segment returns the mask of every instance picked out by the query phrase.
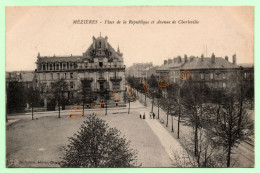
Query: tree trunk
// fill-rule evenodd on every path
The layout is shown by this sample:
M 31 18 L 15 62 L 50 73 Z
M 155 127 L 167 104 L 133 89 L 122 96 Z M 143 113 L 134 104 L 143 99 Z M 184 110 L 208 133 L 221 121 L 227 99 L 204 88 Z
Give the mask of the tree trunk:
M 166 127 L 168 127 L 168 120 L 169 112 L 169 108 L 170 106 L 168 104 L 167 114 L 167 118 Z
M 198 152 L 198 126 L 196 121 L 195 127 L 194 140 L 194 155 L 197 156 Z
M 180 110 L 178 113 L 178 128 L 177 137 L 179 140 L 180 127 Z
M 60 118 L 60 98 L 59 96 L 59 101 L 58 106 L 59 110 L 59 114 L 58 118 Z
M 32 120 L 34 120 L 33 113 L 33 102 L 32 105 Z
M 227 167 L 230 167 L 231 157 L 231 146 L 230 143 L 228 147 L 227 160 Z
M 153 112 L 153 108 L 154 100 L 154 95 L 152 95 L 152 108 L 151 112 Z
M 173 123 L 173 115 L 171 115 L 172 119 L 172 132 L 174 132 Z
M 85 105 L 83 100 L 83 112 L 82 116 L 84 116 L 84 105 Z
M 144 106 L 147 106 L 146 101 L 146 91 L 145 93 L 145 102 Z
M 58 118 L 60 118 L 60 104 L 59 107 L 59 114 Z
M 130 96 L 129 99 L 129 104 L 128 115 L 130 112 Z
M 238 133 L 240 136 L 240 131 L 241 127 L 240 129 L 242 119 L 242 115 L 243 107 L 243 100 L 241 95 L 239 106 L 239 115 L 238 128 Z
M 158 101 L 158 120 L 159 118 L 159 97 L 157 101 Z

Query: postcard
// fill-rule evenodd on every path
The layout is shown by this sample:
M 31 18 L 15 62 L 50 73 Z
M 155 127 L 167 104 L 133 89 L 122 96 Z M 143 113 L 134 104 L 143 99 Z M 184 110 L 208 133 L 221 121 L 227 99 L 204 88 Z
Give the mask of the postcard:
M 6 70 L 5 74 L 6 92 L 6 168 L 133 168 L 190 167 L 194 168 L 245 167 L 253 168 L 255 164 L 255 149 L 254 62 L 254 6 L 249 6 L 6 6 Z

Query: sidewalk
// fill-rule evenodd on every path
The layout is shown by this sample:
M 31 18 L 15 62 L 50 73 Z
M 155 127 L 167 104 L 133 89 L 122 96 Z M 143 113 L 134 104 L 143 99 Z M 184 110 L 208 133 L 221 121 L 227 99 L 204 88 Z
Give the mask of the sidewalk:
M 174 166 L 184 166 L 187 161 L 188 157 L 188 155 L 185 150 L 182 146 L 166 129 L 155 119 L 150 119 L 149 112 L 150 112 L 149 109 L 149 108 L 140 109 L 140 111 L 139 112 L 142 116 L 145 111 L 146 118 L 145 120 L 146 122 L 150 127 L 154 133 L 158 138 L 162 145 L 165 149 L 166 153 L 170 156 L 169 157 L 172 161 Z
M 130 103 L 130 108 L 132 109 L 145 108 L 145 106 L 144 106 L 137 100 L 134 102 L 132 102 Z M 106 109 L 109 110 L 120 110 L 127 109 L 129 108 L 129 104 L 127 103 L 126 102 L 126 107 L 118 107 L 108 108 Z M 34 112 L 35 116 L 37 114 L 45 114 L 56 113 L 59 111 L 57 110 L 53 111 L 49 111 L 39 112 Z M 9 117 L 16 116 L 25 115 L 29 115 L 33 114 L 30 112 L 26 112 L 28 113 L 24 113 L 8 114 Z M 84 109 L 84 112 L 93 111 L 95 111 L 99 109 L 94 107 L 90 109 Z M 68 113 L 69 109 L 65 109 L 67 110 L 60 110 L 60 113 Z M 104 108 L 106 107 L 102 108 L 102 110 L 105 110 L 106 108 Z M 77 110 L 76 108 L 75 110 Z

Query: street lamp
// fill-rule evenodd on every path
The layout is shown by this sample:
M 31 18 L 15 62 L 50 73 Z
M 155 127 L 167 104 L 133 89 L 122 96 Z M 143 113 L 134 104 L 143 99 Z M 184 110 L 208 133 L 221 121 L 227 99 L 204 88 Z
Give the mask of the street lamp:
M 58 118 L 60 118 L 60 94 L 59 92 L 58 103 L 59 114 Z
M 32 114 L 32 120 L 34 120 L 34 118 L 33 115 L 34 117 L 33 112 L 33 105 L 34 93 L 34 89 L 32 87 L 32 96 L 31 100 Z
M 105 115 L 107 115 L 107 102 L 109 95 L 109 91 L 110 93 L 109 88 L 109 83 L 107 80 L 105 84 L 106 84 L 105 99 L 106 97 L 106 110 Z

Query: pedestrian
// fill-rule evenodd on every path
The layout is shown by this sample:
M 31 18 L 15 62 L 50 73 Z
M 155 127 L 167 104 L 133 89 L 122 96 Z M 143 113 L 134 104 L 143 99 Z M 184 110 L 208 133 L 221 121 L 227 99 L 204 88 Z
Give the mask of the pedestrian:
M 153 119 L 155 119 L 155 115 L 153 111 Z
M 152 113 L 150 113 L 150 119 L 152 119 Z
M 143 118 L 144 120 L 145 118 L 145 113 L 144 111 Z
M 142 119 L 142 115 L 140 113 L 140 119 Z

